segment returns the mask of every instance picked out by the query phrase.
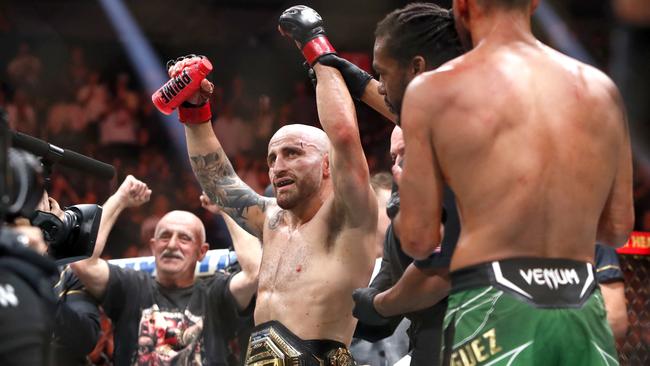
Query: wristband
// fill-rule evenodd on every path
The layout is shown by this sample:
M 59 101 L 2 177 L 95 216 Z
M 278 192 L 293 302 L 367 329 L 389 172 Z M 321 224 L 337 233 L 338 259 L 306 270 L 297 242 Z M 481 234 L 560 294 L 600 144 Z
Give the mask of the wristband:
M 201 124 L 206 122 L 210 122 L 212 116 L 211 111 L 210 105 L 207 101 L 201 105 L 195 105 L 185 102 L 179 107 L 179 118 L 182 123 L 189 124 Z
M 325 54 L 336 53 L 336 51 L 325 36 L 321 36 L 313 39 L 307 42 L 302 48 L 302 52 L 307 62 L 312 66 L 316 62 L 318 58 Z

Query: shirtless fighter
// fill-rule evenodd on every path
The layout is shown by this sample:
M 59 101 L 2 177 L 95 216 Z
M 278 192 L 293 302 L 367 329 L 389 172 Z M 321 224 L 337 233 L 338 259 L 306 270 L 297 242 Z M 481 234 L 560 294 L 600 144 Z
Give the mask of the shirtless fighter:
M 302 44 L 304 53 L 311 51 L 310 58 L 319 81 L 316 91 L 318 113 L 323 130 L 304 125 L 287 125 L 278 130 L 269 141 L 267 158 L 270 178 L 276 198 L 267 198 L 257 194 L 236 175 L 212 129 L 204 101 L 211 91 L 211 84 L 205 79 L 200 93 L 191 97 L 181 108 L 180 114 L 185 127 L 189 155 L 193 169 L 204 191 L 226 213 L 244 223 L 263 240 L 263 255 L 259 278 L 259 286 L 254 317 L 256 326 L 251 335 L 246 365 L 296 364 L 307 365 L 350 365 L 355 364 L 346 347 L 350 344 L 356 321 L 352 315 L 354 289 L 367 286 L 374 264 L 377 202 L 369 183 L 369 173 L 359 136 L 354 105 L 340 74 L 336 69 L 318 64 L 317 42 L 327 42 L 320 20 L 310 23 L 311 17 L 299 10 L 284 13 L 280 20 L 294 24 L 292 38 Z M 170 70 L 171 77 L 178 74 L 186 63 L 194 62 L 190 59 L 176 63 Z
M 426 257 L 439 244 L 439 223 L 443 182 L 455 192 L 461 218 L 461 234 L 451 262 L 452 288 L 445 320 L 444 365 L 618 365 L 612 332 L 607 324 L 602 296 L 596 284 L 593 265 L 595 241 L 615 246 L 624 244 L 633 226 L 631 149 L 626 119 L 619 93 L 609 78 L 597 70 L 561 54 L 540 43 L 531 33 L 530 17 L 538 0 L 453 0 L 455 22 L 462 41 L 474 49 L 438 69 L 415 78 L 407 89 L 401 114 L 406 146 L 406 160 L 401 182 L 400 236 L 404 251 L 417 258 Z

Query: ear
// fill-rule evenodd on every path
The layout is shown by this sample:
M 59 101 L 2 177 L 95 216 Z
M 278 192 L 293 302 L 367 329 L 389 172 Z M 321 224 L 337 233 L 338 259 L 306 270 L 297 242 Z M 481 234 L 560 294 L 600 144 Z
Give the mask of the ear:
M 534 13 L 537 8 L 539 4 L 540 0 L 532 0 L 530 6 L 529 11 L 531 15 Z
M 322 164 L 322 173 L 324 178 L 329 178 L 331 173 L 330 172 L 330 168 L 329 155 L 327 152 L 325 155 L 324 153 Z
M 453 10 L 457 19 L 460 18 L 464 20 L 468 19 L 469 7 L 468 0 L 454 0 L 453 3 Z
M 149 240 L 149 244 L 150 250 L 153 254 L 154 252 L 155 240 L 156 239 L 152 238 Z
M 426 61 L 423 56 L 417 55 L 411 61 L 411 68 L 412 76 L 414 77 L 426 71 Z
M 209 249 L 209 244 L 207 243 L 202 243 L 200 247 L 199 257 L 197 259 L 198 262 L 202 261 L 204 258 L 206 254 Z

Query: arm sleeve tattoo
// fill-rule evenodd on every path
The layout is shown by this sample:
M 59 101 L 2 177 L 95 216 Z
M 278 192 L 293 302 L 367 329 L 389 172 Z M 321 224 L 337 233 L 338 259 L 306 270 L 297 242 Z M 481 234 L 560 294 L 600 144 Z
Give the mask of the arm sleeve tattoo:
M 247 214 L 250 207 L 258 207 L 263 213 L 271 200 L 258 194 L 243 182 L 236 174 L 236 173 L 221 147 L 218 151 L 204 155 L 195 155 L 190 157 L 191 165 L 194 172 L 202 188 L 211 200 L 218 205 L 221 209 L 240 223 L 248 218 Z

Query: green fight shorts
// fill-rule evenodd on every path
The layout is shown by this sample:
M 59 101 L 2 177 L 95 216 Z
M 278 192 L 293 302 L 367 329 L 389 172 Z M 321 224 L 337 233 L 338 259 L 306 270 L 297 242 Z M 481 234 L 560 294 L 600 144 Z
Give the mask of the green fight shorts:
M 518 258 L 481 264 L 451 272 L 452 288 L 447 312 L 444 320 L 443 365 L 459 366 L 572 365 L 603 365 L 610 366 L 619 364 L 612 332 L 607 322 L 603 299 L 595 280 L 593 267 L 590 263 L 560 259 L 531 258 Z

